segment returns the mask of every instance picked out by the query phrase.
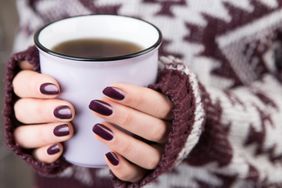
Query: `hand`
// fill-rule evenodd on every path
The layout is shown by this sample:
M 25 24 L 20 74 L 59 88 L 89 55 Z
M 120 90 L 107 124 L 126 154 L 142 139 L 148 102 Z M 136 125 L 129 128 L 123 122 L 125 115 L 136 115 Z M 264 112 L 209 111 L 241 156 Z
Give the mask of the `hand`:
M 94 125 L 93 130 L 98 140 L 106 144 L 113 151 L 106 154 L 105 157 L 107 163 L 112 172 L 120 179 L 124 181 L 135 182 L 139 180 L 145 175 L 146 171 L 156 168 L 160 160 L 162 148 L 167 136 L 167 123 L 165 120 L 171 110 L 172 104 L 166 97 L 151 89 L 125 84 L 115 84 L 111 87 L 107 87 L 103 92 L 107 97 L 100 100 L 92 100 L 88 108 L 92 109 L 97 116 L 104 118 L 107 121 L 102 123 Z
M 60 92 L 60 87 L 57 81 L 52 78 L 52 77 L 32 71 L 32 66 L 27 62 L 21 62 L 19 65 L 23 70 L 16 75 L 13 81 L 13 86 L 15 94 L 21 98 L 14 104 L 15 115 L 18 121 L 19 121 L 23 124 L 15 129 L 14 135 L 17 143 L 22 147 L 28 149 L 34 149 L 34 157 L 42 162 L 51 163 L 58 159 L 63 154 L 63 147 L 61 143 L 71 138 L 73 134 L 73 128 L 70 122 L 73 118 L 75 114 L 74 108 L 69 102 L 57 99 L 56 98 Z

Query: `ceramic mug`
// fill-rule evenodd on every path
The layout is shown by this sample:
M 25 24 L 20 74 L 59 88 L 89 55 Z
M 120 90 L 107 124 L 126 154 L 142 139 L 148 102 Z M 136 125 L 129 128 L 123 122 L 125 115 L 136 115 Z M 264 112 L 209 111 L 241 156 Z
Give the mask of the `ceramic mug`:
M 68 141 L 64 143 L 64 158 L 71 163 L 80 166 L 94 168 L 105 167 L 104 155 L 109 151 L 108 147 L 95 139 L 91 128 L 97 123 L 104 122 L 101 118 L 94 116 L 92 111 L 88 107 L 89 103 L 94 99 L 98 99 L 102 97 L 102 90 L 106 87 L 116 82 L 127 83 L 143 86 L 148 86 L 156 81 L 157 73 L 158 49 L 162 40 L 162 36 L 160 30 L 155 26 L 145 21 L 125 16 L 105 15 L 87 15 L 85 16 L 78 16 L 56 21 L 45 26 L 35 33 L 34 40 L 35 44 L 39 51 L 41 72 L 52 76 L 60 83 L 62 91 L 59 98 L 69 101 L 74 105 L 76 112 L 73 122 L 75 133 L 73 137 Z M 127 41 L 136 44 L 143 48 L 135 53 L 115 57 L 93 58 L 76 57 L 58 53 L 52 50 L 57 45 L 64 42 L 79 39 L 109 39 Z

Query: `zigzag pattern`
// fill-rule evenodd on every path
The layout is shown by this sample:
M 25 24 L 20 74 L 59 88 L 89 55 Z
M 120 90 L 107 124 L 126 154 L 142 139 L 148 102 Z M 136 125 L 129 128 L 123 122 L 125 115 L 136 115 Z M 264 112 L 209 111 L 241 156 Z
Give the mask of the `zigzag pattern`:
M 204 132 L 199 142 L 202 146 L 198 146 L 190 154 L 186 162 L 175 168 L 172 173 L 167 173 L 159 177 L 158 182 L 150 184 L 146 187 L 185 186 L 190 185 L 194 187 L 245 187 L 253 181 L 268 182 L 278 182 L 281 174 L 282 144 L 277 142 L 282 131 L 279 126 L 275 127 L 281 119 L 279 106 L 282 106 L 280 85 L 272 77 L 256 86 L 258 90 L 251 91 L 237 86 L 250 84 L 256 79 L 264 79 L 269 71 L 264 58 L 265 53 L 271 48 L 277 36 L 270 34 L 280 32 L 276 27 L 280 21 L 273 23 L 264 22 L 261 28 L 259 24 L 254 26 L 255 32 L 267 31 L 260 40 L 243 30 L 244 26 L 258 23 L 258 21 L 272 15 L 276 11 L 281 10 L 282 1 L 274 0 L 218 0 L 213 2 L 205 0 L 175 0 L 171 1 L 157 0 L 76 0 L 72 1 L 66 0 L 51 1 L 47 0 L 27 0 L 17 3 L 25 7 L 27 16 L 23 14 L 21 18 L 23 31 L 19 38 L 19 44 L 26 47 L 25 38 L 46 21 L 80 14 L 97 13 L 106 13 L 127 15 L 145 19 L 155 24 L 164 32 L 164 42 L 160 52 L 164 55 L 173 55 L 181 58 L 194 69 L 200 80 L 205 79 L 204 86 L 216 86 L 212 89 L 208 88 L 208 93 L 211 93 L 211 102 L 215 108 L 211 114 L 210 125 L 205 128 L 211 132 Z M 238 68 L 232 64 L 232 53 L 246 61 L 245 65 L 240 64 L 242 59 L 235 59 L 242 70 L 238 73 Z M 65 8 L 56 11 L 58 4 Z M 234 87 L 234 90 L 217 90 L 217 88 L 229 89 Z M 234 181 L 239 176 L 243 181 Z M 222 38 L 226 39 L 224 44 L 220 43 Z M 248 74 L 243 78 L 244 70 Z M 276 93 L 270 89 L 275 88 Z M 33 21 L 28 20 L 32 17 Z

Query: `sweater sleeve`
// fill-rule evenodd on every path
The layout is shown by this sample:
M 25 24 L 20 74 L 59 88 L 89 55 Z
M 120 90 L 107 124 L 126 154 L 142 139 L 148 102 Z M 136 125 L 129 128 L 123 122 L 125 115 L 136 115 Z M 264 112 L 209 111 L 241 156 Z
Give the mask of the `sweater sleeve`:
M 183 177 L 196 187 L 228 187 L 233 183 L 235 179 L 251 183 L 247 186 L 254 185 L 281 185 L 282 162 L 282 145 L 281 138 L 282 128 L 280 124 L 282 120 L 282 86 L 278 79 L 273 75 L 269 73 L 264 75 L 263 79 L 253 82 L 251 85 L 238 87 L 226 90 L 215 88 L 210 88 L 200 83 L 192 72 L 178 60 L 172 57 L 162 57 L 161 62 L 163 67 L 162 72 L 157 83 L 151 87 L 168 96 L 174 104 L 172 111 L 172 119 L 168 139 L 160 162 L 157 168 L 147 174 L 143 179 L 138 182 L 134 183 L 123 182 L 115 179 L 115 183 L 116 187 L 139 187 L 151 183 L 158 183 L 153 181 L 162 175 L 166 176 L 168 184 L 173 182 L 173 174 L 178 173 L 186 173 L 177 175 Z

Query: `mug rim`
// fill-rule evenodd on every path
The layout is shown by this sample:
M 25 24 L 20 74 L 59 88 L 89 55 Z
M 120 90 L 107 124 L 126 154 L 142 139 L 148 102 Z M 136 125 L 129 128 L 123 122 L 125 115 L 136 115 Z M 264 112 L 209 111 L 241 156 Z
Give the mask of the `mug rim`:
M 153 24 L 145 20 L 138 18 L 122 15 L 102 14 L 90 14 L 86 15 L 82 15 L 74 16 L 57 20 L 49 23 L 45 25 L 35 32 L 34 37 L 34 42 L 37 47 L 44 52 L 53 56 L 54 56 L 65 59 L 79 61 L 108 61 L 114 61 L 127 59 L 136 57 L 141 56 L 150 52 L 157 48 L 161 45 L 162 41 L 162 34 L 159 28 Z M 91 58 L 87 57 L 80 57 L 68 55 L 56 52 L 43 46 L 39 41 L 39 36 L 41 32 L 42 31 L 49 26 L 53 24 L 64 20 L 73 19 L 80 17 L 88 17 L 90 16 L 111 16 L 129 18 L 144 22 L 150 25 L 155 28 L 158 33 L 158 40 L 152 45 L 142 50 L 124 55 L 108 57 Z

